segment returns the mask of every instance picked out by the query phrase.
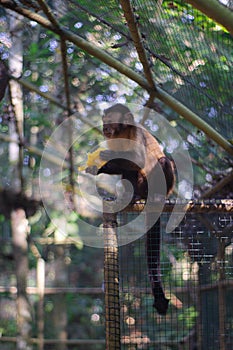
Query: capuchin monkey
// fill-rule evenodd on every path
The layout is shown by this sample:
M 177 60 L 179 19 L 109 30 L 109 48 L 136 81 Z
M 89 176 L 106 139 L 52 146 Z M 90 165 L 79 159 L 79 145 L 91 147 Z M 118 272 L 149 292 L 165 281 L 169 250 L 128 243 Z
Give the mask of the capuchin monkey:
M 162 168 L 165 177 L 166 185 L 166 195 L 170 194 L 174 185 L 174 172 L 172 163 L 165 155 L 162 151 L 158 142 L 147 130 L 140 125 L 135 123 L 134 118 L 128 107 L 121 104 L 117 104 L 104 111 L 103 122 L 103 133 L 108 145 L 108 150 L 100 151 L 100 158 L 108 162 L 98 170 L 98 174 L 102 173 L 111 174 L 121 174 L 122 178 L 130 181 L 134 189 L 134 200 L 139 199 L 149 199 L 153 200 L 153 195 L 158 193 L 161 184 L 156 182 L 158 167 Z M 148 183 L 153 184 L 150 187 L 150 193 L 148 193 Z M 120 142 L 116 142 L 118 138 Z
M 97 174 L 103 173 L 110 174 L 120 174 L 124 180 L 130 181 L 133 187 L 133 197 L 132 202 L 142 199 L 152 202 L 159 198 L 162 194 L 164 199 L 173 189 L 175 179 L 174 174 L 173 164 L 165 155 L 161 149 L 157 140 L 144 128 L 140 124 L 135 123 L 133 115 L 127 106 L 120 104 L 116 104 L 104 111 L 103 120 L 103 134 L 107 142 L 108 149 L 100 152 L 100 159 L 107 161 L 98 171 Z M 165 315 L 168 307 L 168 301 L 165 297 L 161 282 L 160 271 L 160 219 L 147 231 L 147 242 L 146 247 L 149 278 L 151 282 L 154 299 L 154 306 L 157 310 L 159 314 Z

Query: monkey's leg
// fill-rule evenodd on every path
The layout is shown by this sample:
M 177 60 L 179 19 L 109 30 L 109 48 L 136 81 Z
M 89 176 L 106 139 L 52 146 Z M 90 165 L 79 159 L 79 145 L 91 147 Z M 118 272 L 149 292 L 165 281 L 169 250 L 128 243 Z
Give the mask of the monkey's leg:
M 160 260 L 160 219 L 158 219 L 156 223 L 147 231 L 146 238 L 147 263 L 148 265 L 148 273 L 152 288 L 152 292 L 154 297 L 154 303 L 153 305 L 156 309 L 159 314 L 164 315 L 166 314 L 168 307 L 169 300 L 165 297 L 161 281 Z M 148 213 L 147 215 L 150 216 L 154 214 Z M 148 223 L 148 217 L 147 220 Z

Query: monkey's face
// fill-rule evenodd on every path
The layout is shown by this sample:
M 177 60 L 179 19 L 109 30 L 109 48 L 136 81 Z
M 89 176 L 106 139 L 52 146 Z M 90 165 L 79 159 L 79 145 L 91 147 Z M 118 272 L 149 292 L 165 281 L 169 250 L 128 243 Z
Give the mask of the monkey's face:
M 123 129 L 124 130 L 126 126 L 128 125 L 123 123 L 124 119 L 124 116 L 119 112 L 112 112 L 105 115 L 103 117 L 103 133 L 106 138 L 114 138 L 120 135 Z
M 115 111 L 107 114 L 103 116 L 103 133 L 106 138 L 113 138 L 120 137 L 126 128 L 129 128 L 133 123 L 133 116 L 131 113 L 127 113 L 123 115 L 121 112 Z

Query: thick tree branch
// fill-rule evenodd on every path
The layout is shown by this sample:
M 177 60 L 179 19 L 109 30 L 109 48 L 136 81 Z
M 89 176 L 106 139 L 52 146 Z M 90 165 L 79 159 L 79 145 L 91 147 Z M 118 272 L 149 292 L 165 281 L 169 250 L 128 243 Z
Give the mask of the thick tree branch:
M 194 7 L 199 10 L 206 15 L 211 18 L 215 21 L 220 24 L 227 29 L 232 36 L 233 36 L 233 12 L 217 0 L 187 0 L 187 2 L 191 4 Z

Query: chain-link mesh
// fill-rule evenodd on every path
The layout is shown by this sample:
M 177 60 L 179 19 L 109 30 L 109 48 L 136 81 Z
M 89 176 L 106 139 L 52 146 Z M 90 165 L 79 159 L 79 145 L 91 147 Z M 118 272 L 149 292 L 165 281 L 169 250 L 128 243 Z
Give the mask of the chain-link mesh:
M 193 213 L 188 213 L 177 229 L 168 235 L 165 231 L 168 215 L 164 213 L 161 217 L 161 225 L 156 225 L 142 238 L 119 249 L 120 277 L 121 331 L 121 349 L 181 349 L 192 350 L 197 349 L 228 350 L 232 349 L 233 340 L 233 311 L 230 306 L 233 284 L 233 250 L 232 245 L 233 223 L 233 213 Z M 166 316 L 161 316 L 154 307 L 153 286 L 161 283 L 166 298 L 170 300 Z M 153 237 L 159 237 L 159 228 L 161 236 L 161 242 L 156 238 L 155 245 Z M 159 253 L 160 255 L 160 270 L 159 267 Z

